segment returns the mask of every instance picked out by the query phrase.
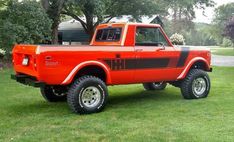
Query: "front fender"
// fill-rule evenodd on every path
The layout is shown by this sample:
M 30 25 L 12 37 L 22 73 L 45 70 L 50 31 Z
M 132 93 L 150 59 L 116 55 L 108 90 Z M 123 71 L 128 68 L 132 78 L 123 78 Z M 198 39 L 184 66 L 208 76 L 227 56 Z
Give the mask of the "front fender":
M 76 74 L 83 68 L 90 65 L 95 65 L 100 67 L 105 71 L 107 79 L 107 83 L 106 81 L 107 84 L 111 84 L 111 81 L 110 72 L 107 66 L 103 63 L 99 61 L 87 61 L 83 62 L 79 64 L 75 67 L 73 69 L 70 73 L 62 83 L 62 85 L 66 85 L 71 83 Z
M 177 78 L 177 80 L 180 80 L 185 78 L 190 69 L 194 63 L 200 61 L 204 62 L 206 66 L 206 70 L 209 71 L 210 70 L 210 66 L 207 60 L 201 57 L 196 57 L 192 59 L 186 66 L 183 71 Z

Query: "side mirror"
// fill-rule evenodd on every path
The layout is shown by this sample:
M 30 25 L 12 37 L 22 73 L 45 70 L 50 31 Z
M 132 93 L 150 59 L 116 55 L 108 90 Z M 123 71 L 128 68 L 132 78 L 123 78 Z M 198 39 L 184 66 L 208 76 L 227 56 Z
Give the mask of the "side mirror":
M 159 47 L 159 48 L 156 49 L 156 51 L 165 50 L 165 47 L 163 43 L 162 42 L 158 43 Z

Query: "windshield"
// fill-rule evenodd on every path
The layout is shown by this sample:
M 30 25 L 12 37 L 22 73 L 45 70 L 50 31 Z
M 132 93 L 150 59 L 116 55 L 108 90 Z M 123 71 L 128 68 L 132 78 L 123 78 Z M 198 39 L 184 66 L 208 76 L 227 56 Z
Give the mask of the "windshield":
M 161 28 L 150 28 L 142 27 L 138 27 L 136 33 L 136 45 L 141 46 L 154 46 L 163 45 L 168 46 L 168 42 L 167 41 L 163 35 L 160 29 Z

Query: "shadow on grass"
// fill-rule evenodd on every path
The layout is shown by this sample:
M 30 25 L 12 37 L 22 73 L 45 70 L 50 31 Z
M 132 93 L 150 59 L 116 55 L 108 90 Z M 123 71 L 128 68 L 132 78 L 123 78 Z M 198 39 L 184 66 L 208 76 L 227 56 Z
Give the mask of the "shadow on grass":
M 111 106 L 120 105 L 129 104 L 133 105 L 137 105 L 137 103 L 147 102 L 148 101 L 161 102 L 170 102 L 180 100 L 183 98 L 176 92 L 171 91 L 168 89 L 161 91 L 143 91 L 131 93 L 123 93 L 120 95 L 110 95 L 108 101 L 108 105 L 113 105 Z
M 109 95 L 108 102 L 106 108 L 110 107 L 111 108 L 115 108 L 119 106 L 128 106 L 133 108 L 139 106 L 139 103 L 144 104 L 154 104 L 160 102 L 160 105 L 165 104 L 166 107 L 168 103 L 169 103 L 183 99 L 182 98 L 177 92 L 173 91 L 171 91 L 171 89 L 167 89 L 163 91 L 151 91 L 127 92 L 129 93 L 124 92 L 119 94 L 114 93 Z M 56 115 L 56 116 L 63 115 L 72 114 L 72 113 L 68 106 L 66 102 L 61 102 L 51 103 L 41 100 L 33 100 L 30 102 L 23 101 L 25 102 L 15 104 L 10 107 L 10 113 L 12 113 L 22 115 L 32 115 L 38 113 L 41 115 L 51 115 L 49 116 Z M 113 109 L 107 109 L 103 111 L 110 111 Z

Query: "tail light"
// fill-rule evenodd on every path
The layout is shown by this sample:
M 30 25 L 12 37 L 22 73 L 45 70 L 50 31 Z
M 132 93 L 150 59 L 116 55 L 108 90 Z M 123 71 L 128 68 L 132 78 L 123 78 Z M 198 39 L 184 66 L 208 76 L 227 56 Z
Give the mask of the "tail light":
M 22 65 L 24 66 L 28 66 L 29 64 L 29 57 L 28 56 L 24 56 L 23 60 L 22 61 Z

